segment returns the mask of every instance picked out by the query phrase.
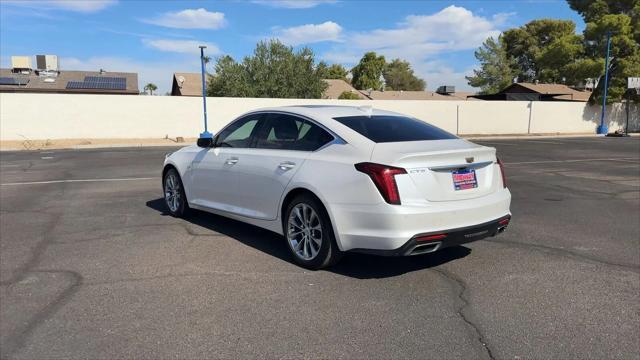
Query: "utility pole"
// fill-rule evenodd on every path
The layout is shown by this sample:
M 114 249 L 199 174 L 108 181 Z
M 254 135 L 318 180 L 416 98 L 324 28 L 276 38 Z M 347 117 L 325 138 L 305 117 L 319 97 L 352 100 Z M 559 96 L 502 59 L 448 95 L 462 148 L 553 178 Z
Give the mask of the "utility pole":
M 603 87 L 604 87 L 602 111 L 600 124 L 597 129 L 597 133 L 605 135 L 608 133 L 608 127 L 606 123 L 605 124 L 606 103 L 608 87 L 609 67 L 609 61 L 611 38 L 611 33 L 609 30 L 607 33 L 607 45 L 605 63 L 605 81 Z
M 204 50 L 207 46 L 199 46 L 200 50 L 201 69 L 202 89 L 203 104 L 204 114 L 204 132 L 200 134 L 200 138 L 213 138 L 213 136 L 208 130 L 207 118 L 206 95 L 205 67 Z
M 628 90 L 627 88 L 626 115 L 625 136 L 626 134 L 628 137 L 629 131 L 629 123 L 630 109 L 631 93 L 632 89 L 630 88 Z

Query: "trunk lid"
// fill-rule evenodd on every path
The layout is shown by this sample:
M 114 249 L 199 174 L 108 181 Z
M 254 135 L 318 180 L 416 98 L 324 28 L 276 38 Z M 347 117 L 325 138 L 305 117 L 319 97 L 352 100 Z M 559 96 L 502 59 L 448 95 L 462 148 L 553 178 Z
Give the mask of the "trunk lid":
M 372 153 L 372 162 L 405 168 L 421 197 L 429 201 L 450 201 L 471 199 L 488 195 L 498 190 L 500 186 L 500 178 L 499 169 L 496 163 L 495 148 L 487 147 L 475 144 L 462 139 L 416 141 L 388 143 L 377 143 Z M 457 177 L 459 190 L 456 190 L 453 172 L 458 172 Z M 473 187 L 473 173 L 475 173 L 475 187 Z M 464 179 L 469 180 L 465 184 Z

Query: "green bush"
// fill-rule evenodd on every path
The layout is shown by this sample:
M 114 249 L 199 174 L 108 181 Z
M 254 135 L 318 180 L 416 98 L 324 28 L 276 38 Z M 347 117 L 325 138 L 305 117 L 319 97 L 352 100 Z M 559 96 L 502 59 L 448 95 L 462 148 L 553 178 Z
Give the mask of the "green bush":
M 359 100 L 362 98 L 355 93 L 350 91 L 344 91 L 339 95 L 338 99 L 355 100 Z

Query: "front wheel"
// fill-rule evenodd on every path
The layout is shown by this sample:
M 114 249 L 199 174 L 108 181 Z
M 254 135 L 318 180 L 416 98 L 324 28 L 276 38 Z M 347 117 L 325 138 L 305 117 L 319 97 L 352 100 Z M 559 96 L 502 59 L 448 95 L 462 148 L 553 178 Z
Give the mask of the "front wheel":
M 184 217 L 187 213 L 189 209 L 183 185 L 177 171 L 173 168 L 167 171 L 164 177 L 163 182 L 164 195 L 165 203 L 171 215 L 177 217 Z
M 284 231 L 288 246 L 293 256 L 295 262 L 304 267 L 315 270 L 331 266 L 337 262 L 341 257 L 341 253 L 337 246 L 329 217 L 321 203 L 313 197 L 306 194 L 295 197 L 287 208 L 284 224 Z

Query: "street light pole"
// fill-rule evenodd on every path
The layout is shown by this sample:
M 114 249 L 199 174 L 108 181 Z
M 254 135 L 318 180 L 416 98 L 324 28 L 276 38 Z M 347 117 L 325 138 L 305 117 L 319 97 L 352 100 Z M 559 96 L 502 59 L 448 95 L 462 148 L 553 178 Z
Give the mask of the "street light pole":
M 607 33 L 607 46 L 605 62 L 605 81 L 603 87 L 604 87 L 602 111 L 600 124 L 597 129 L 598 134 L 608 134 L 608 127 L 605 123 L 606 103 L 608 87 L 609 67 L 609 61 L 611 38 L 611 33 L 609 30 Z
M 204 132 L 200 134 L 200 138 L 213 138 L 213 136 L 208 130 L 207 118 L 206 95 L 205 67 L 204 50 L 207 46 L 199 46 L 200 50 L 201 69 L 202 89 L 203 104 L 204 116 Z

